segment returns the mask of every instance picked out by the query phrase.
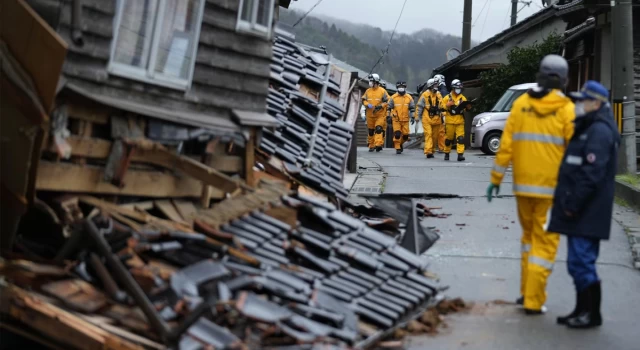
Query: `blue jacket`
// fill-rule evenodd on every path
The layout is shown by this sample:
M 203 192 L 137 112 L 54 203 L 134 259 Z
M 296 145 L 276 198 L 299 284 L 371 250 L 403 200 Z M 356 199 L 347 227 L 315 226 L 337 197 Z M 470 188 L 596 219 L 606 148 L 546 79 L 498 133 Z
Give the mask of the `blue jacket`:
M 447 89 L 445 84 L 442 84 L 438 86 L 438 89 L 441 94 L 443 98 L 450 93 L 449 92 Z
M 576 118 L 574 134 L 568 145 L 559 171 L 558 182 L 555 192 L 550 222 L 547 230 L 571 236 L 580 236 L 604 240 L 609 239 L 614 196 L 614 188 L 617 160 L 617 152 L 621 139 L 610 108 L 608 104 L 597 111 Z M 567 215 L 568 211 L 572 216 Z

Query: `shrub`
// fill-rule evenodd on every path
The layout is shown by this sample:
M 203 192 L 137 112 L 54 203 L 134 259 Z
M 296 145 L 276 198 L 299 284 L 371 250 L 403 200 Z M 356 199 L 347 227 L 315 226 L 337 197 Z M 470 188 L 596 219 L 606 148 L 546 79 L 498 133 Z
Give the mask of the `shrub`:
M 480 74 L 483 90 L 481 97 L 474 106 L 474 113 L 480 113 L 489 111 L 508 88 L 516 84 L 535 82 L 540 60 L 548 54 L 558 54 L 562 46 L 562 37 L 553 31 L 542 43 L 535 43 L 526 47 L 514 47 L 508 54 L 508 63 L 501 65 L 493 70 L 484 72 Z

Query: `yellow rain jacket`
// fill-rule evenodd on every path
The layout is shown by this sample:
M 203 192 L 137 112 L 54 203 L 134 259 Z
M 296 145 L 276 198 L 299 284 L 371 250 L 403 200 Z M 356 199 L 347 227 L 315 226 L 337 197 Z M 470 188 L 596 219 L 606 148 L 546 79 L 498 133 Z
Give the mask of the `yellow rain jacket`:
M 408 122 L 410 118 L 413 114 L 415 107 L 414 100 L 410 95 L 406 93 L 403 96 L 397 93 L 392 96 L 388 107 L 391 112 L 392 119 L 401 122 Z
M 386 118 L 389 96 L 385 89 L 380 86 L 376 87 L 368 88 L 362 98 L 362 102 L 366 109 L 366 117 L 369 118 L 374 117 L 374 119 L 381 118 Z M 378 112 L 374 112 L 374 107 L 380 105 L 383 107 Z M 372 104 L 374 106 L 371 109 L 367 108 L 368 104 Z
M 433 106 L 440 108 L 438 109 L 442 109 L 441 103 L 443 99 L 440 92 L 434 92 L 430 90 L 426 90 L 420 97 L 418 101 L 416 118 L 422 118 L 424 125 L 425 121 L 429 124 L 436 125 L 442 124 L 442 119 L 439 113 L 434 116 L 429 115 L 429 109 Z
M 491 172 L 491 183 L 499 186 L 509 165 L 513 162 L 513 191 L 516 196 L 521 196 L 539 198 L 552 198 L 557 182 L 558 171 L 567 145 L 574 131 L 575 108 L 574 103 L 559 90 L 552 90 L 546 94 L 539 90 L 531 90 L 514 101 L 501 138 L 501 145 Z
M 445 116 L 445 123 L 448 125 L 460 124 L 464 124 L 464 114 L 458 114 L 455 115 L 451 114 L 450 110 L 453 106 L 448 106 L 449 101 L 453 101 L 454 106 L 457 106 L 462 102 L 467 100 L 465 96 L 461 94 L 455 94 L 453 91 L 446 96 L 442 98 L 441 108 L 444 110 Z M 462 113 L 465 111 L 460 111 Z

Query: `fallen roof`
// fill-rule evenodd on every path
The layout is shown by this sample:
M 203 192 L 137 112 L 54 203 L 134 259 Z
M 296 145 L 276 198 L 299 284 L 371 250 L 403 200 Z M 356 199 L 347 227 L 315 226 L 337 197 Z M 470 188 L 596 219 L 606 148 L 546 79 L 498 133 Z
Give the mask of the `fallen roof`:
M 572 2 L 568 2 L 563 4 L 555 4 L 547 7 L 524 19 L 523 20 L 488 39 L 476 46 L 464 52 L 460 55 L 453 59 L 434 69 L 434 73 L 440 73 L 470 58 L 496 44 L 512 36 L 520 33 L 550 18 L 562 15 L 561 11 L 565 11 L 582 2 L 584 0 L 568 0 Z

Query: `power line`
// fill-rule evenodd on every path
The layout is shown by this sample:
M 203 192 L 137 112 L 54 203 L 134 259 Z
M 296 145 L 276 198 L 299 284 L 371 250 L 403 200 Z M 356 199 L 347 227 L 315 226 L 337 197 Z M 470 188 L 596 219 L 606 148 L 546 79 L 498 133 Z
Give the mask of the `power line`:
M 485 7 L 486 7 L 487 3 L 489 3 L 489 0 L 486 0 L 484 4 L 475 21 L 473 22 L 472 27 L 474 27 L 478 20 L 481 16 L 482 12 L 483 12 Z
M 294 24 L 293 23 L 293 27 L 295 27 L 305 18 L 324 0 L 318 0 L 316 4 L 309 10 Z
M 374 70 L 380 63 L 384 57 L 388 52 L 391 44 L 398 25 L 403 13 L 407 0 L 404 0 L 404 2 L 402 8 L 395 25 L 390 37 L 388 44 L 380 57 L 371 69 L 369 75 L 371 75 Z
M 480 36 L 480 40 L 482 40 L 482 35 L 484 31 L 486 24 L 486 20 L 487 22 L 488 15 L 490 12 L 491 3 L 490 5 L 489 3 L 489 8 L 487 9 L 487 13 L 485 17 L 485 18 L 481 31 Z

